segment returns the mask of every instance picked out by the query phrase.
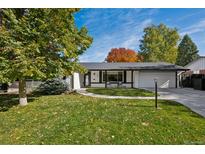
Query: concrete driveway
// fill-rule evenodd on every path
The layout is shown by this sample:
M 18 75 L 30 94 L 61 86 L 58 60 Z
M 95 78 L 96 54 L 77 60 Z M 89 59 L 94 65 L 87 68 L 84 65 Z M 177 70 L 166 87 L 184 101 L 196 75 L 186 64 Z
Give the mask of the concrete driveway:
M 162 89 L 158 89 L 158 91 L 161 97 L 165 99 L 175 100 L 176 101 L 188 107 L 195 112 L 205 117 L 205 91 L 195 90 L 191 88 L 160 88 Z M 153 91 L 155 90 L 151 88 L 149 90 Z

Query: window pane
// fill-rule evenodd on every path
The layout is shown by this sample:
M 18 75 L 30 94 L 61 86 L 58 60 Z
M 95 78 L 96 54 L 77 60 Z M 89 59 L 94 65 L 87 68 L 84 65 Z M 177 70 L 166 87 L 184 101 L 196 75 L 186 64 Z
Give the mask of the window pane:
M 119 81 L 123 81 L 123 72 L 120 72 L 115 71 L 111 72 L 107 72 L 107 81 L 110 82 L 114 81 L 115 82 Z M 102 72 L 102 81 L 105 82 L 105 72 Z
M 108 81 L 118 81 L 117 74 L 108 74 Z
M 118 72 L 118 81 L 122 81 L 123 79 L 123 73 L 122 72 Z

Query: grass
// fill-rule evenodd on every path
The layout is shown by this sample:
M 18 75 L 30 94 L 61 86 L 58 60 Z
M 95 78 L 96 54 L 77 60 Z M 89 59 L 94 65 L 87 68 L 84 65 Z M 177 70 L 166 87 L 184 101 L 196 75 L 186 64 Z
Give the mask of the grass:
M 88 88 L 87 91 L 95 94 L 107 95 L 114 96 L 145 96 L 149 97 L 150 96 L 154 96 L 154 93 L 150 91 L 142 89 L 132 88 Z
M 42 97 L 31 98 L 29 105 L 22 107 L 16 105 L 17 100 L 16 95 L 0 95 L 0 105 L 8 109 L 0 111 L 0 117 L 1 121 L 0 126 L 0 144 L 205 144 L 205 119 L 191 111 L 187 108 L 177 103 L 169 101 L 159 101 L 159 105 L 161 109 L 154 109 L 154 100 L 138 100 L 104 99 L 87 97 L 76 94 L 70 94 L 72 95 L 40 96 Z

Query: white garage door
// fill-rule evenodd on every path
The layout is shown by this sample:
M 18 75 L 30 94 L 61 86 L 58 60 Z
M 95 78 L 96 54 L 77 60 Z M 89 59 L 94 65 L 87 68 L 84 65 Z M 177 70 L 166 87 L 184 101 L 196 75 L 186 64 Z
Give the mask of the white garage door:
M 157 71 L 149 72 L 144 72 L 140 71 L 139 74 L 139 87 L 154 87 L 154 78 L 157 78 L 158 80 L 158 86 L 161 88 L 168 88 L 173 87 L 174 89 L 175 85 L 175 72 L 155 72 Z

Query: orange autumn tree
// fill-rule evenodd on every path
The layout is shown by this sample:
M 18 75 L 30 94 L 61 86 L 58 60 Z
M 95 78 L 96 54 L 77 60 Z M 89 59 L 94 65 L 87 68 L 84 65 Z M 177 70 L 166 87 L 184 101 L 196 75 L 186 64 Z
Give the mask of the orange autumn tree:
M 113 48 L 108 54 L 106 59 L 104 59 L 108 62 L 138 62 L 143 61 L 143 57 L 137 54 L 138 53 L 133 50 L 124 48 Z

